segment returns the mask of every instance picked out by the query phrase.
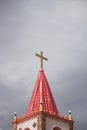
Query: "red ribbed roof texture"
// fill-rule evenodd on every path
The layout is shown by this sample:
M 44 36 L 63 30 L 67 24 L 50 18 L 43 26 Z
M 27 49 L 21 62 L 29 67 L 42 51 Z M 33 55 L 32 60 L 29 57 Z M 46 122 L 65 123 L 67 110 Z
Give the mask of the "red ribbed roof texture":
M 33 115 L 41 111 L 47 113 L 45 114 L 49 114 L 53 116 L 58 116 L 59 114 L 58 110 L 57 109 L 56 105 L 51 92 L 49 85 L 43 70 L 40 70 L 38 75 L 34 89 L 29 105 L 27 110 L 26 115 Z M 40 111 L 40 104 L 42 108 Z

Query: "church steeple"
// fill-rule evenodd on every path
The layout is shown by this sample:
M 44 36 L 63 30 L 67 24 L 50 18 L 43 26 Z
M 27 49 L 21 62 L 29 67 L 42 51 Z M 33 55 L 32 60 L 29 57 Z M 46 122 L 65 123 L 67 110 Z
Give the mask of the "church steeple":
M 58 116 L 58 114 L 59 114 L 54 100 L 52 94 L 47 80 L 43 70 L 43 59 L 48 60 L 47 58 L 43 56 L 43 52 L 40 53 L 42 54 L 37 54 L 36 52 L 36 56 L 40 57 L 41 61 L 40 59 L 41 68 L 38 75 L 34 89 L 31 99 L 29 104 L 28 109 L 26 114 L 30 114 L 30 113 L 34 114 L 40 112 L 38 111 L 42 111 L 46 113 L 47 114 L 49 114 L 55 116 L 55 115 Z
M 12 124 L 12 130 L 73 130 L 73 121 L 72 116 L 70 111 L 69 114 L 67 117 L 61 116 L 61 115 L 58 110 L 52 94 L 50 88 L 48 81 L 43 70 L 43 58 L 44 60 L 48 60 L 45 56 L 44 58 L 42 51 L 41 54 L 37 54 L 36 52 L 36 56 L 40 57 L 40 69 L 37 78 L 32 95 L 26 112 L 25 115 L 17 118 L 17 116 L 15 113 L 14 118 Z

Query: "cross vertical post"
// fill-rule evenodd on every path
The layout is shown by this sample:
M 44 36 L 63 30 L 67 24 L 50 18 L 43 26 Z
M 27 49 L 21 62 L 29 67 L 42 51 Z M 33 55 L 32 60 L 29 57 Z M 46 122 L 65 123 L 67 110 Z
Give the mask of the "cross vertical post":
M 36 53 L 35 55 L 40 58 L 40 66 L 43 71 L 43 60 L 49 60 L 47 58 L 43 56 L 43 52 L 41 50 L 40 54 Z

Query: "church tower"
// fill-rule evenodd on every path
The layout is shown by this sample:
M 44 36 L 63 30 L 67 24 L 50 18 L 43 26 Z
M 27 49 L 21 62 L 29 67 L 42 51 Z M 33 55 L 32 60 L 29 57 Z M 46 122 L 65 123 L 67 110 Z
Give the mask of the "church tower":
M 47 60 L 48 59 L 44 57 L 42 51 L 41 54 L 36 54 L 36 56 L 40 57 L 41 61 L 41 67 L 39 72 L 37 78 L 33 92 L 30 100 L 29 105 L 26 112 L 24 116 L 18 118 L 16 113 L 14 113 L 14 116 L 12 124 L 12 130 L 73 130 L 73 122 L 71 111 L 69 111 L 69 115 L 67 117 L 61 116 L 57 108 L 53 97 L 46 77 L 43 68 L 43 60 Z

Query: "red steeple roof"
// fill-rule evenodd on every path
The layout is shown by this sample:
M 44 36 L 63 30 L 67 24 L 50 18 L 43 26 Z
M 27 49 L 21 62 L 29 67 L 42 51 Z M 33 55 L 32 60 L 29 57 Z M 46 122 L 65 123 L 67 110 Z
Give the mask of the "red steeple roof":
M 33 115 L 41 111 L 51 115 L 54 116 L 58 116 L 58 114 L 59 114 L 54 100 L 49 86 L 48 82 L 46 78 L 43 70 L 40 70 L 38 75 L 36 83 L 34 89 L 29 105 L 27 110 L 26 115 Z
M 62 119 L 64 121 L 73 121 L 71 120 L 67 117 L 61 116 L 58 111 L 54 100 L 52 94 L 47 80 L 43 70 L 40 70 L 37 78 L 33 93 L 31 97 L 30 101 L 26 114 L 24 116 L 20 117 L 17 118 L 17 123 L 19 123 L 24 122 L 24 121 L 29 119 L 30 118 L 34 117 L 40 113 L 42 112 L 43 113 L 49 116 L 56 117 L 54 118 Z M 15 123 L 15 121 L 12 122 Z

